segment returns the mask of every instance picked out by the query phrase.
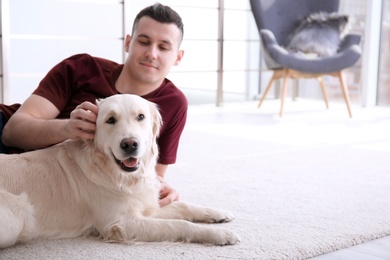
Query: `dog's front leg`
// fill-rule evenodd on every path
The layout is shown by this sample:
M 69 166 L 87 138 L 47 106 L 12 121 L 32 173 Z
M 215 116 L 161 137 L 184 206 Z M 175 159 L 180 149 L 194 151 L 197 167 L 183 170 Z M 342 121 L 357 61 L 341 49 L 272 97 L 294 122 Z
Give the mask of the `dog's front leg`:
M 168 205 L 160 208 L 156 209 L 150 217 L 165 219 L 181 219 L 193 222 L 212 223 L 221 223 L 228 222 L 234 219 L 233 215 L 227 211 L 211 208 L 203 207 L 179 201 L 175 201 Z
M 130 217 L 115 224 L 107 229 L 104 236 L 106 241 L 113 242 L 187 242 L 218 245 L 232 245 L 239 242 L 239 237 L 233 232 L 229 230 L 196 224 L 183 220 L 177 220 L 159 219 L 143 217 L 140 218 Z

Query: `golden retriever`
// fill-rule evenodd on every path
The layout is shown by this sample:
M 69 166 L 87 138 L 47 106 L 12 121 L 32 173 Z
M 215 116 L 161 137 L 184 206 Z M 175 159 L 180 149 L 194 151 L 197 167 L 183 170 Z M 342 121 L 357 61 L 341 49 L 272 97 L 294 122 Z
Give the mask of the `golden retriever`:
M 4 248 L 39 237 L 52 238 L 68 238 L 93 234 L 97 234 L 106 242 L 190 242 L 219 245 L 230 245 L 239 242 L 238 236 L 233 232 L 226 229 L 198 224 L 190 222 L 217 223 L 228 222 L 234 218 L 225 211 L 197 206 L 177 201 L 161 208 L 158 203 L 160 184 L 156 176 L 155 168 L 158 155 L 158 149 L 156 141 L 162 121 L 156 105 L 138 96 L 125 94 L 112 96 L 98 101 L 99 111 L 96 124 L 97 128 L 94 140 L 69 140 L 48 148 L 16 155 L 0 155 L 0 248 Z

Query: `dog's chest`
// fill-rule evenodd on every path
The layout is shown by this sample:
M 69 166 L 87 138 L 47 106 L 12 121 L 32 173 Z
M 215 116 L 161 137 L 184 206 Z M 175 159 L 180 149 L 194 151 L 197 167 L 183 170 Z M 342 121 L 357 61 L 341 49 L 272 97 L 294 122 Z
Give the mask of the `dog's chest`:
M 160 187 L 159 187 L 158 183 L 148 182 L 139 182 L 138 184 L 131 188 L 128 194 L 126 199 L 127 209 L 137 214 L 144 214 L 144 212 L 148 212 L 152 211 L 157 208 L 159 208 L 159 203 L 158 205 Z

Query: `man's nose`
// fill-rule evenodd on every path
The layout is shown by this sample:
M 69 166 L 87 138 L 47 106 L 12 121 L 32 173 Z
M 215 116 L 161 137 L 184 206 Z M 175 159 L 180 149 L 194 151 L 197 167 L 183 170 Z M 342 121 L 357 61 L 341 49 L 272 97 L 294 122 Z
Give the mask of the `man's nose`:
M 158 50 L 157 46 L 152 45 L 150 46 L 149 47 L 146 52 L 146 56 L 151 59 L 156 59 L 158 54 Z

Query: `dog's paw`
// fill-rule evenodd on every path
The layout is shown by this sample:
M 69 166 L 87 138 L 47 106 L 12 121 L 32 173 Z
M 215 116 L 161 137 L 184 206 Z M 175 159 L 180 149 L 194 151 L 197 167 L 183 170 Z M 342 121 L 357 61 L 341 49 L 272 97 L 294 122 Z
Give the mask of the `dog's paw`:
M 221 229 L 218 233 L 219 233 L 215 239 L 214 244 L 217 245 L 221 246 L 230 245 L 234 245 L 240 242 L 240 237 L 235 233 L 229 230 L 225 229 Z
M 205 220 L 206 223 L 224 223 L 232 221 L 234 218 L 233 214 L 227 211 L 215 209 L 208 209 Z

